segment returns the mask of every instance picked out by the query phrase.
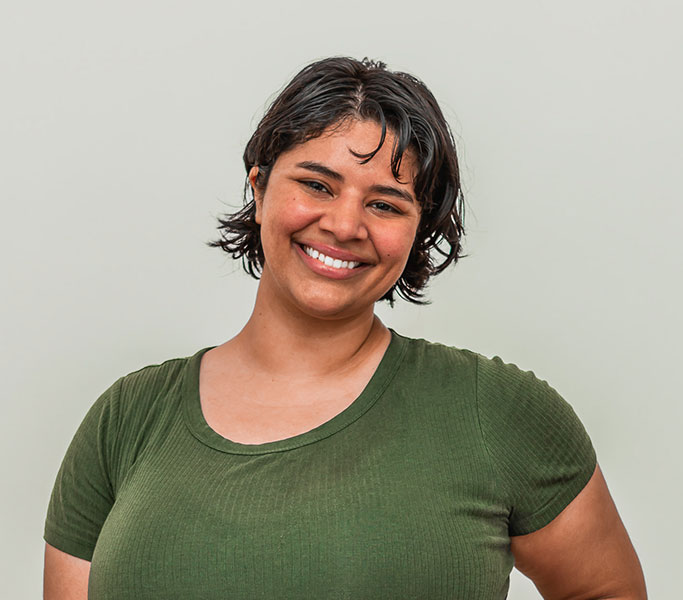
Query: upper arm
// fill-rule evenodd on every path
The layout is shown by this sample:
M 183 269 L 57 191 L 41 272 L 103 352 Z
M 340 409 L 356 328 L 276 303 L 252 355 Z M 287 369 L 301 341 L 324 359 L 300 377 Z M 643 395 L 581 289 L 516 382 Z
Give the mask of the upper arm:
M 610 495 L 600 469 L 596 467 L 595 472 L 586 486 L 566 508 L 546 526 L 532 533 L 511 538 L 511 549 L 515 559 L 515 566 L 532 580 L 544 598 L 558 600 L 568 598 L 573 600 L 603 598 L 646 599 L 646 592 L 642 571 L 636 554 Z
M 44 575 L 44 600 L 87 600 L 89 574 L 90 570 L 90 562 L 65 553 L 46 543 L 45 548 Z
M 116 414 L 117 384 L 113 385 L 100 396 L 88 412 L 75 434 L 63 459 L 50 497 L 45 524 L 44 539 L 50 545 L 80 559 L 90 560 L 102 526 L 113 505 L 115 495 L 112 481 L 116 463 L 112 458 L 112 448 L 117 437 L 117 418 Z

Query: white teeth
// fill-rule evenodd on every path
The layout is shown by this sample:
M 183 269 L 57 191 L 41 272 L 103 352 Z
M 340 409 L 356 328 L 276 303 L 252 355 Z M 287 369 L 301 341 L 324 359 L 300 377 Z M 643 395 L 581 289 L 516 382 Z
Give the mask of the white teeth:
M 307 246 L 303 246 L 304 250 L 308 255 L 326 265 L 338 269 L 352 269 L 358 266 L 361 263 L 354 261 L 349 261 L 338 259 L 334 259 L 331 257 L 325 255 L 314 249 Z

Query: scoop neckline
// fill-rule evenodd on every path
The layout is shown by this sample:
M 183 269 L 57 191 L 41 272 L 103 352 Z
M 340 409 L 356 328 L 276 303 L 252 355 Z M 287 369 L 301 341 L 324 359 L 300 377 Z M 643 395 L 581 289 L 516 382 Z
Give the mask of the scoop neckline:
M 407 339 L 390 328 L 391 336 L 390 342 L 374 373 L 359 396 L 347 407 L 329 420 L 308 431 L 288 438 L 260 444 L 243 444 L 224 437 L 210 427 L 203 414 L 199 391 L 199 377 L 201 361 L 204 354 L 217 346 L 211 346 L 201 349 L 188 359 L 184 375 L 183 389 L 185 421 L 192 435 L 202 443 L 216 450 L 227 453 L 248 455 L 265 454 L 291 450 L 320 441 L 342 430 L 357 420 L 374 405 L 381 396 L 397 372 L 407 349 Z

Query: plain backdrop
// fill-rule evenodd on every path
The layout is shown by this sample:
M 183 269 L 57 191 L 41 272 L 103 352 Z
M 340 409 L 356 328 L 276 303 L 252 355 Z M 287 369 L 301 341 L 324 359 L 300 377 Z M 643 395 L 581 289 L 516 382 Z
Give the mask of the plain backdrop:
M 683 289 L 683 211 L 679 189 L 683 157 L 681 3 L 632 0 L 414 2 L 209 1 L 27 2 L 4 2 L 0 11 L 0 167 L 2 294 L 1 534 L 2 598 L 24 599 L 40 596 L 45 509 L 58 466 L 75 429 L 94 399 L 123 373 L 222 342 L 236 333 L 248 317 L 257 285 L 226 255 L 204 244 L 215 237 L 215 216 L 240 206 L 245 173 L 241 160 L 243 148 L 270 99 L 304 64 L 329 55 L 369 56 L 421 77 L 437 96 L 457 138 L 467 201 L 467 258 L 432 283 L 429 307 L 379 307 L 380 317 L 398 332 L 500 356 L 546 379 L 573 405 L 591 435 L 613 495 L 643 563 L 652 598 L 675 598 L 681 589 L 681 395 L 680 390 Z M 509 598 L 520 600 L 540 597 L 528 581 L 514 573 Z

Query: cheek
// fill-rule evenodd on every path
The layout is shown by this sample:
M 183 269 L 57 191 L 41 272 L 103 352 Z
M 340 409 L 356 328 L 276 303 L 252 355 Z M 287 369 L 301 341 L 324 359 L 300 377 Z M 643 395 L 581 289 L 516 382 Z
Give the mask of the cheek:
M 304 229 L 317 219 L 318 215 L 295 195 L 291 195 L 284 198 L 267 197 L 264 201 L 261 213 L 261 237 L 274 239 L 280 236 L 285 236 L 293 234 Z
M 381 242 L 382 254 L 385 259 L 396 263 L 396 268 L 402 269 L 407 261 L 414 242 L 415 231 L 411 228 L 406 228 L 389 235 L 382 236 Z
M 281 215 L 281 219 L 286 222 L 289 230 L 293 232 L 299 231 L 316 222 L 319 217 L 319 212 L 305 202 L 298 199 L 295 196 L 289 199 L 286 209 Z

